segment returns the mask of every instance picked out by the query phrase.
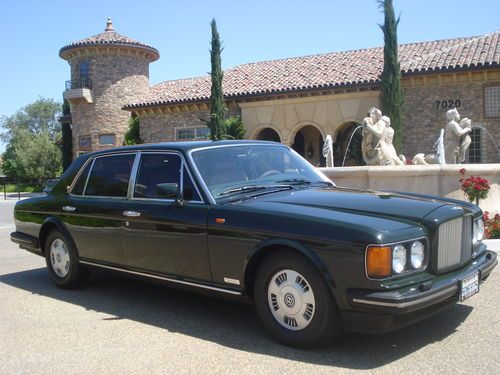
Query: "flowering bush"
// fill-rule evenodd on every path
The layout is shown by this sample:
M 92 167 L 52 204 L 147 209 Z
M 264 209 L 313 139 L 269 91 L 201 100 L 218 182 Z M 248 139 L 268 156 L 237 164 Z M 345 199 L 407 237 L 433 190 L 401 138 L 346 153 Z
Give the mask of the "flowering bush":
M 487 238 L 496 239 L 500 239 L 500 214 L 497 213 L 493 218 L 490 218 L 489 213 L 490 212 L 485 211 L 483 215 L 484 220 L 485 224 L 485 237 Z
M 462 177 L 460 178 L 461 190 L 465 193 L 467 197 L 470 202 L 475 202 L 478 206 L 481 199 L 485 199 L 488 195 L 490 188 L 488 180 L 478 176 L 473 176 L 466 178 L 465 177 L 466 170 L 463 168 L 459 171 Z

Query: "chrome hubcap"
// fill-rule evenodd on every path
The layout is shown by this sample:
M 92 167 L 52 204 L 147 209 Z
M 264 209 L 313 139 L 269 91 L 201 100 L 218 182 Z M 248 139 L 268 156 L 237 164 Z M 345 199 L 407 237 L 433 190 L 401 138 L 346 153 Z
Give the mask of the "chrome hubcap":
M 50 257 L 52 268 L 56 275 L 62 278 L 68 274 L 70 265 L 70 261 L 69 252 L 67 247 L 65 243 L 60 239 L 55 239 L 52 243 L 50 249 Z
M 270 281 L 268 288 L 268 299 L 269 307 L 274 317 L 279 324 L 290 330 L 297 331 L 306 328 L 312 320 L 315 310 L 315 297 L 308 281 L 299 273 L 293 270 L 285 269 L 274 274 Z

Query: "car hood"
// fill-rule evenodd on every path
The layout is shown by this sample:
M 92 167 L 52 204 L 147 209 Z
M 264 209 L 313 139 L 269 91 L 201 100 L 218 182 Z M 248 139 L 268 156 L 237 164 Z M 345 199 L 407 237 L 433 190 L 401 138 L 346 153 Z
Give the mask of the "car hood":
M 298 208 L 302 211 L 307 208 L 340 211 L 353 214 L 373 216 L 389 219 L 407 220 L 420 224 L 427 215 L 442 206 L 451 204 L 438 198 L 421 197 L 403 193 L 372 191 L 338 187 L 322 188 L 293 189 L 276 193 L 258 195 L 252 199 L 241 201 L 237 204 L 248 205 L 274 211 L 287 211 L 287 205 L 290 211 L 294 211 Z

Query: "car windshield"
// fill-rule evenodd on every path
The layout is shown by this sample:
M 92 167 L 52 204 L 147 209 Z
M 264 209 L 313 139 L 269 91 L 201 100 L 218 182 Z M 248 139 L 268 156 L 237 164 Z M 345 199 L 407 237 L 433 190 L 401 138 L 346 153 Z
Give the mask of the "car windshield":
M 192 158 L 206 185 L 215 199 L 243 193 L 260 194 L 264 190 L 277 190 L 289 188 L 296 185 L 331 184 L 331 181 L 300 156 L 288 147 L 281 145 L 244 145 L 215 147 L 193 151 Z

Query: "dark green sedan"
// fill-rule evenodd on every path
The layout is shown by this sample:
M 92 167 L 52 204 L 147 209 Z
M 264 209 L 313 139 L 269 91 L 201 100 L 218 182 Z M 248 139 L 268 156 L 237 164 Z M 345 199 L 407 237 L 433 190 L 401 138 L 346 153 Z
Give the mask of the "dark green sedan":
M 469 203 L 436 197 L 390 192 L 365 191 L 338 187 L 291 149 L 279 143 L 251 141 L 219 141 L 215 142 L 169 143 L 123 147 L 84 155 L 75 160 L 48 195 L 18 202 L 15 208 L 16 230 L 10 238 L 22 248 L 45 257 L 50 277 L 61 288 L 77 288 L 86 281 L 92 269 L 111 270 L 135 277 L 253 303 L 263 324 L 274 338 L 288 345 L 306 347 L 325 345 L 343 329 L 364 332 L 386 332 L 412 323 L 477 293 L 497 263 L 497 255 L 482 243 L 484 228 L 481 209 Z

